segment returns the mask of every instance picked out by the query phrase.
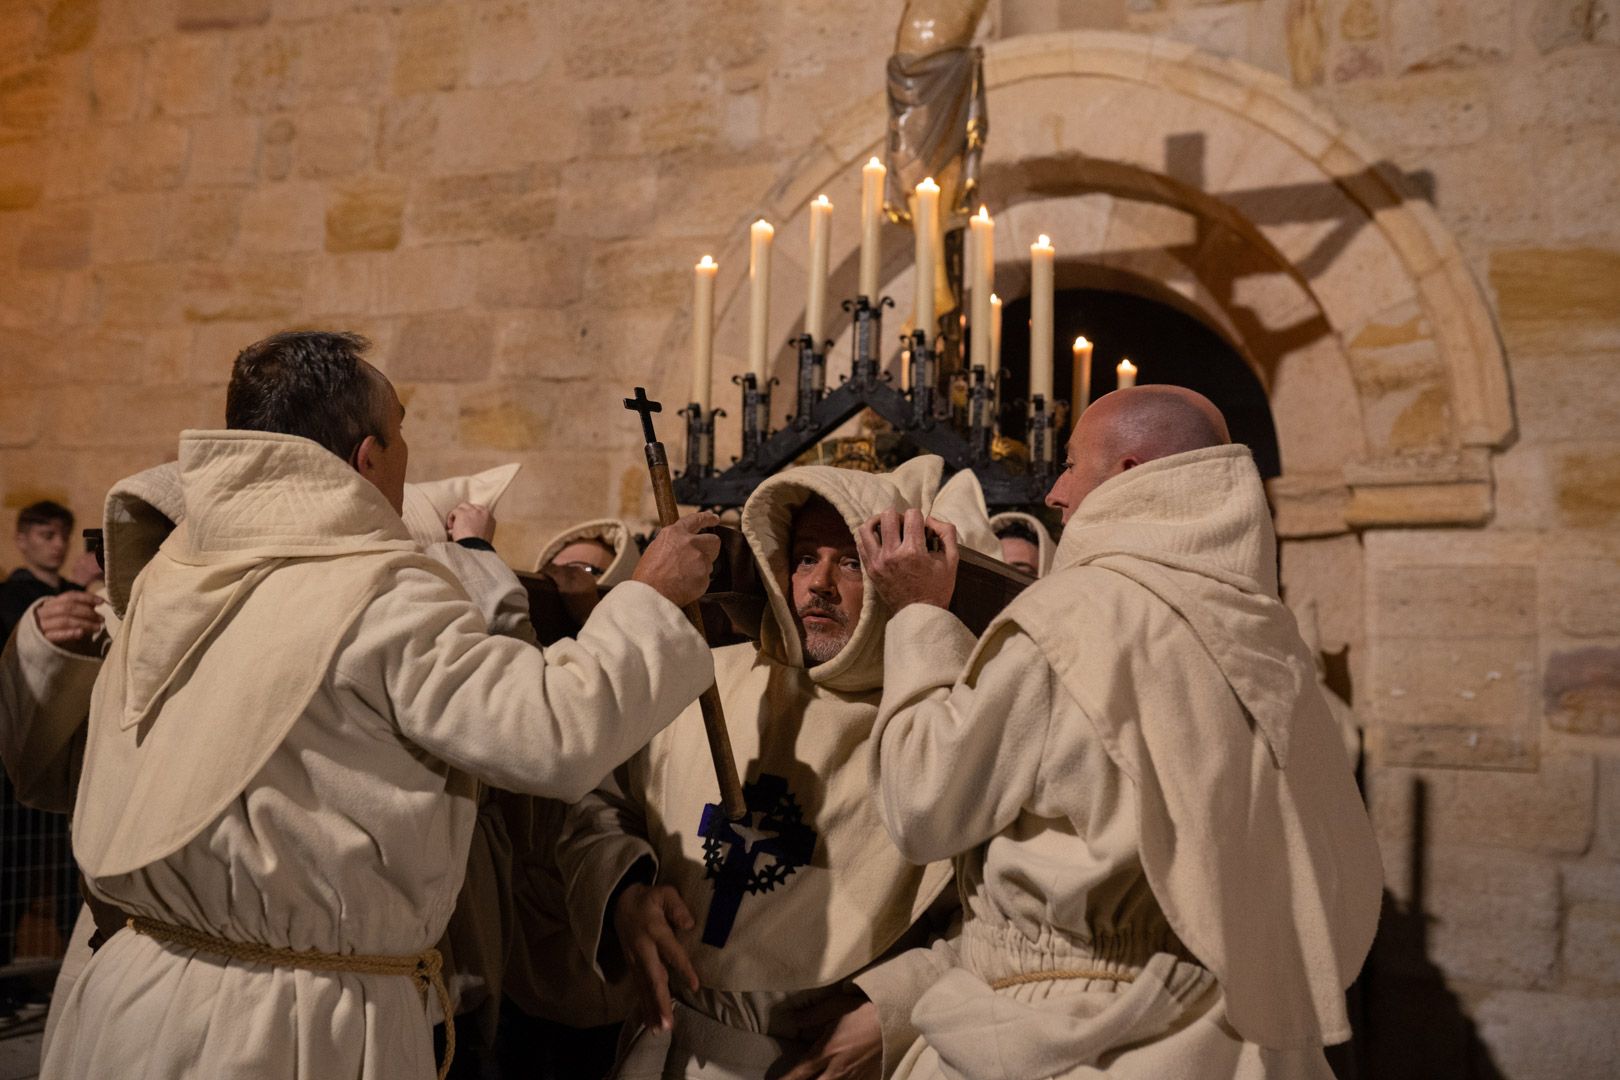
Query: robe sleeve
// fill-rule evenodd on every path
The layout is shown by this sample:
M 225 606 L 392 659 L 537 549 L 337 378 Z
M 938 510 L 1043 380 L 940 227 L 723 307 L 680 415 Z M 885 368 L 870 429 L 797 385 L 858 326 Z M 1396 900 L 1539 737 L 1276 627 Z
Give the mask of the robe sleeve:
M 1036 788 L 1058 686 L 1056 676 L 1032 640 L 1010 623 L 993 632 L 975 652 L 973 635 L 947 611 L 918 603 L 902 610 L 889 623 L 885 643 L 884 693 L 872 739 L 880 814 L 900 853 L 918 865 L 950 858 L 989 839 L 1013 823 Z
M 339 684 L 391 719 L 404 737 L 455 769 L 506 790 L 576 801 L 667 725 L 713 681 L 713 663 L 706 643 L 675 605 L 644 584 L 626 581 L 600 603 L 578 635 L 541 650 L 509 637 L 492 636 L 464 593 L 429 569 L 403 569 L 351 629 L 334 665 Z
M 483 617 L 491 633 L 512 637 L 536 646 L 538 640 L 530 620 L 527 594 L 513 571 L 495 551 L 468 548 L 451 540 L 427 546 L 425 553 L 451 570 Z
M 910 1019 L 915 1006 L 925 992 L 946 973 L 959 964 L 955 941 L 961 929 L 958 918 L 953 924 L 949 935 L 939 937 L 926 945 L 904 949 L 873 964 L 851 980 L 855 987 L 877 1006 L 882 1039 L 882 1078 L 890 1077 L 911 1046 L 922 1035 Z
M 645 814 L 641 804 L 631 793 L 628 766 L 615 771 L 599 787 L 566 810 L 556 849 L 558 869 L 563 881 L 565 908 L 577 943 L 597 975 L 607 980 L 600 958 L 611 903 L 629 873 L 645 860 L 655 877 L 658 862 L 655 850 L 646 838 Z
M 0 756 L 20 802 L 42 810 L 71 814 L 82 754 L 92 689 L 101 666 L 101 658 L 67 650 L 48 641 L 40 629 L 30 606 L 0 656 Z

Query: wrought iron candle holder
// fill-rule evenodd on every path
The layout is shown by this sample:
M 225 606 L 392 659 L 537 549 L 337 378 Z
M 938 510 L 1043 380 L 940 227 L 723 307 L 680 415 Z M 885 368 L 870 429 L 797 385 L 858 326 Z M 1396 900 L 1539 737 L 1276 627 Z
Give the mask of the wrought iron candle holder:
M 714 425 L 717 417 L 726 415 L 723 409 L 714 409 L 705 411 L 699 403 L 693 402 L 681 411 L 686 420 L 687 435 L 685 464 L 685 474 L 698 478 L 707 478 L 714 475 Z
M 810 335 L 806 334 L 794 339 L 798 349 L 798 370 L 796 410 L 791 423 L 802 430 L 810 425 L 813 407 L 825 393 L 826 357 L 832 345 L 831 341 L 817 343 Z
M 1049 408 L 1045 395 L 1034 394 L 1029 404 L 1027 444 L 1029 448 L 1031 475 L 1048 480 L 1054 473 L 1056 419 L 1055 408 Z
M 721 508 L 741 506 L 761 481 L 788 465 L 866 408 L 880 415 L 904 439 L 922 451 L 942 456 L 949 471 L 971 469 L 979 478 L 988 504 L 994 508 L 1039 504 L 1051 483 L 1051 419 L 1044 402 L 1038 402 L 1040 425 L 1031 429 L 1045 439 L 1047 459 L 1034 456 L 1028 473 L 991 457 L 990 445 L 994 430 L 994 390 L 979 367 L 972 376 L 969 431 L 965 434 L 945 420 L 949 411 L 939 395 L 938 353 L 920 330 L 907 338 L 911 350 L 910 389 L 898 389 L 883 369 L 880 352 L 882 309 L 895 306 L 891 298 L 859 297 L 842 304 L 853 320 L 851 372 L 830 389 L 826 372 L 831 343 L 818 343 L 801 334 L 787 343 L 798 351 L 798 399 L 792 421 L 775 432 L 769 426 L 772 379 L 762 386 L 752 373 L 734 378 L 742 392 L 742 454 L 731 467 L 719 472 L 714 467 L 714 421 L 720 409 L 703 416 L 697 404 L 687 406 L 687 470 L 675 479 L 675 494 L 682 504 Z

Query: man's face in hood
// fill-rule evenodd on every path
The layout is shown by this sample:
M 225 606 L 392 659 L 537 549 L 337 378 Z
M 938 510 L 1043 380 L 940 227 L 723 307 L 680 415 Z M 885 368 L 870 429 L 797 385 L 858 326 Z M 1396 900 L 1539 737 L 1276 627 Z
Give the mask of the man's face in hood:
M 832 660 L 848 644 L 861 615 L 864 592 L 864 575 L 856 549 L 854 537 L 837 510 L 830 503 L 814 497 L 795 512 L 791 524 L 787 582 L 784 591 L 790 599 L 807 666 L 815 666 Z

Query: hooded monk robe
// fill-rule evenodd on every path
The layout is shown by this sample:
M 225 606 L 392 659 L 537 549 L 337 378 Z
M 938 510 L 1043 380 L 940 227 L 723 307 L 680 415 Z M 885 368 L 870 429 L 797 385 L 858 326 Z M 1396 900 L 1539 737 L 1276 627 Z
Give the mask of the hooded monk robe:
M 253 432 L 186 432 L 179 451 L 186 518 L 134 583 L 126 615 L 94 693 L 74 827 L 75 853 L 93 893 L 133 913 L 233 941 L 286 949 L 399 956 L 422 953 L 442 936 L 462 879 L 476 812 L 476 778 L 512 790 L 576 799 L 677 714 L 712 678 L 708 650 L 674 605 L 640 583 L 628 582 L 600 605 L 578 637 L 543 650 L 495 636 L 447 570 L 423 556 L 381 494 L 340 460 L 307 439 Z M 350 1078 L 389 1080 L 432 1077 L 435 1070 L 421 993 L 400 975 L 338 974 L 238 961 L 123 930 L 99 950 L 74 988 L 44 1062 L 43 1077 Z
M 1274 540 L 1260 481 L 1245 447 L 1223 446 L 1159 459 L 1116 476 L 1094 490 L 1073 515 L 1060 542 L 1053 574 L 1019 596 L 978 642 L 945 611 L 915 603 L 890 620 L 882 714 L 873 740 L 884 821 L 900 849 L 918 863 L 955 855 L 968 909 L 956 968 L 921 999 L 913 1016 L 922 1036 L 897 1075 L 995 1080 L 1095 1077 L 1331 1077 L 1320 1047 L 1349 1038 L 1342 991 L 1359 971 L 1376 924 L 1382 878 L 1371 828 L 1294 619 L 1277 599 Z M 938 676 L 943 659 L 963 666 L 955 684 Z
M 744 507 L 741 527 L 762 570 L 771 603 L 760 646 L 746 643 L 715 650 L 715 669 L 734 751 L 745 785 L 780 776 L 815 838 L 809 864 L 796 868 L 771 889 L 742 897 L 728 941 L 718 948 L 700 942 L 715 890 L 705 876 L 704 841 L 697 831 L 706 805 L 718 799 L 700 712 L 692 706 L 601 789 L 572 810 L 558 852 L 577 938 L 596 958 L 615 889 L 643 858 L 656 864 L 658 882 L 675 886 L 697 922 L 682 938 L 702 986 L 696 995 L 677 985 L 674 1037 L 642 1029 L 621 1059 L 619 1078 L 682 1077 L 705 1080 L 758 1080 L 805 1049 L 836 1016 L 868 998 L 878 1006 L 887 1074 L 916 1035 L 908 1018 L 917 996 L 943 969 L 922 945 L 929 935 L 920 920 L 950 883 L 949 863 L 912 867 L 886 838 L 868 784 L 864 759 L 881 692 L 885 612 L 868 580 L 862 610 L 849 642 L 833 660 L 806 668 L 790 603 L 776 583 L 787 567 L 791 516 L 814 494 L 832 503 L 852 530 L 876 511 L 925 505 L 939 485 L 941 461 L 929 456 L 884 476 L 816 466 L 788 470 L 762 483 Z
M 23 801 L 40 809 L 71 814 L 83 757 L 85 731 L 94 683 L 110 640 L 117 632 L 135 580 L 186 513 L 177 463 L 153 467 L 116 482 L 107 494 L 102 521 L 107 600 L 99 609 L 106 627 L 90 644 L 95 651 L 89 654 L 60 647 L 47 640 L 32 616 L 22 622 L 0 660 L 0 759 L 14 779 L 24 781 Z M 442 519 L 464 496 L 486 506 L 497 500 L 518 469 L 514 464 L 471 477 L 405 485 L 406 527 L 428 555 L 448 566 L 468 593 L 492 631 L 532 640 L 521 586 L 496 553 L 466 548 L 448 540 Z M 480 903 L 488 894 L 474 868 L 499 871 L 498 859 L 479 860 L 479 852 L 499 849 L 495 841 L 480 843 L 480 834 L 489 831 L 487 810 L 480 810 L 467 881 L 447 938 L 500 905 Z M 58 974 L 43 1042 L 48 1045 L 61 1009 L 88 959 L 94 926 L 88 906 L 82 910 Z M 477 958 L 494 968 L 489 958 L 446 949 L 446 979 L 454 999 L 465 1003 L 467 978 L 457 970 L 458 963 Z M 123 924 L 123 915 L 110 908 L 102 912 L 106 935 Z M 478 985 L 490 984 L 489 976 L 480 974 Z

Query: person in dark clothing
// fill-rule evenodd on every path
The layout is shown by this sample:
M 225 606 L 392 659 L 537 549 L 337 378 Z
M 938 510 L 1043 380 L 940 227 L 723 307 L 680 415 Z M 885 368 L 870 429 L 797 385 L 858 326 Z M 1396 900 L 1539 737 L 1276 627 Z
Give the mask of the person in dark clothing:
M 30 808 L 17 802 L 8 779 L 0 772 L 0 967 L 23 952 L 54 951 L 54 943 L 66 938 L 78 905 L 65 818 Z M 0 586 L 0 647 L 4 644 L 37 600 L 83 589 L 101 576 L 93 555 L 84 554 L 64 573 L 74 521 L 73 513 L 56 502 L 42 501 L 26 507 L 18 514 L 15 541 L 23 562 Z M 25 1000 L 9 983 L 0 986 L 0 1015 L 12 1014 Z M 31 919 L 30 942 L 18 940 L 25 918 Z
M 46 500 L 25 507 L 18 515 L 15 542 L 24 562 L 0 586 L 0 644 L 8 639 L 25 612 L 37 600 L 69 591 L 82 590 L 100 577 L 100 571 L 92 555 L 85 553 L 64 573 L 75 516 L 65 506 Z

